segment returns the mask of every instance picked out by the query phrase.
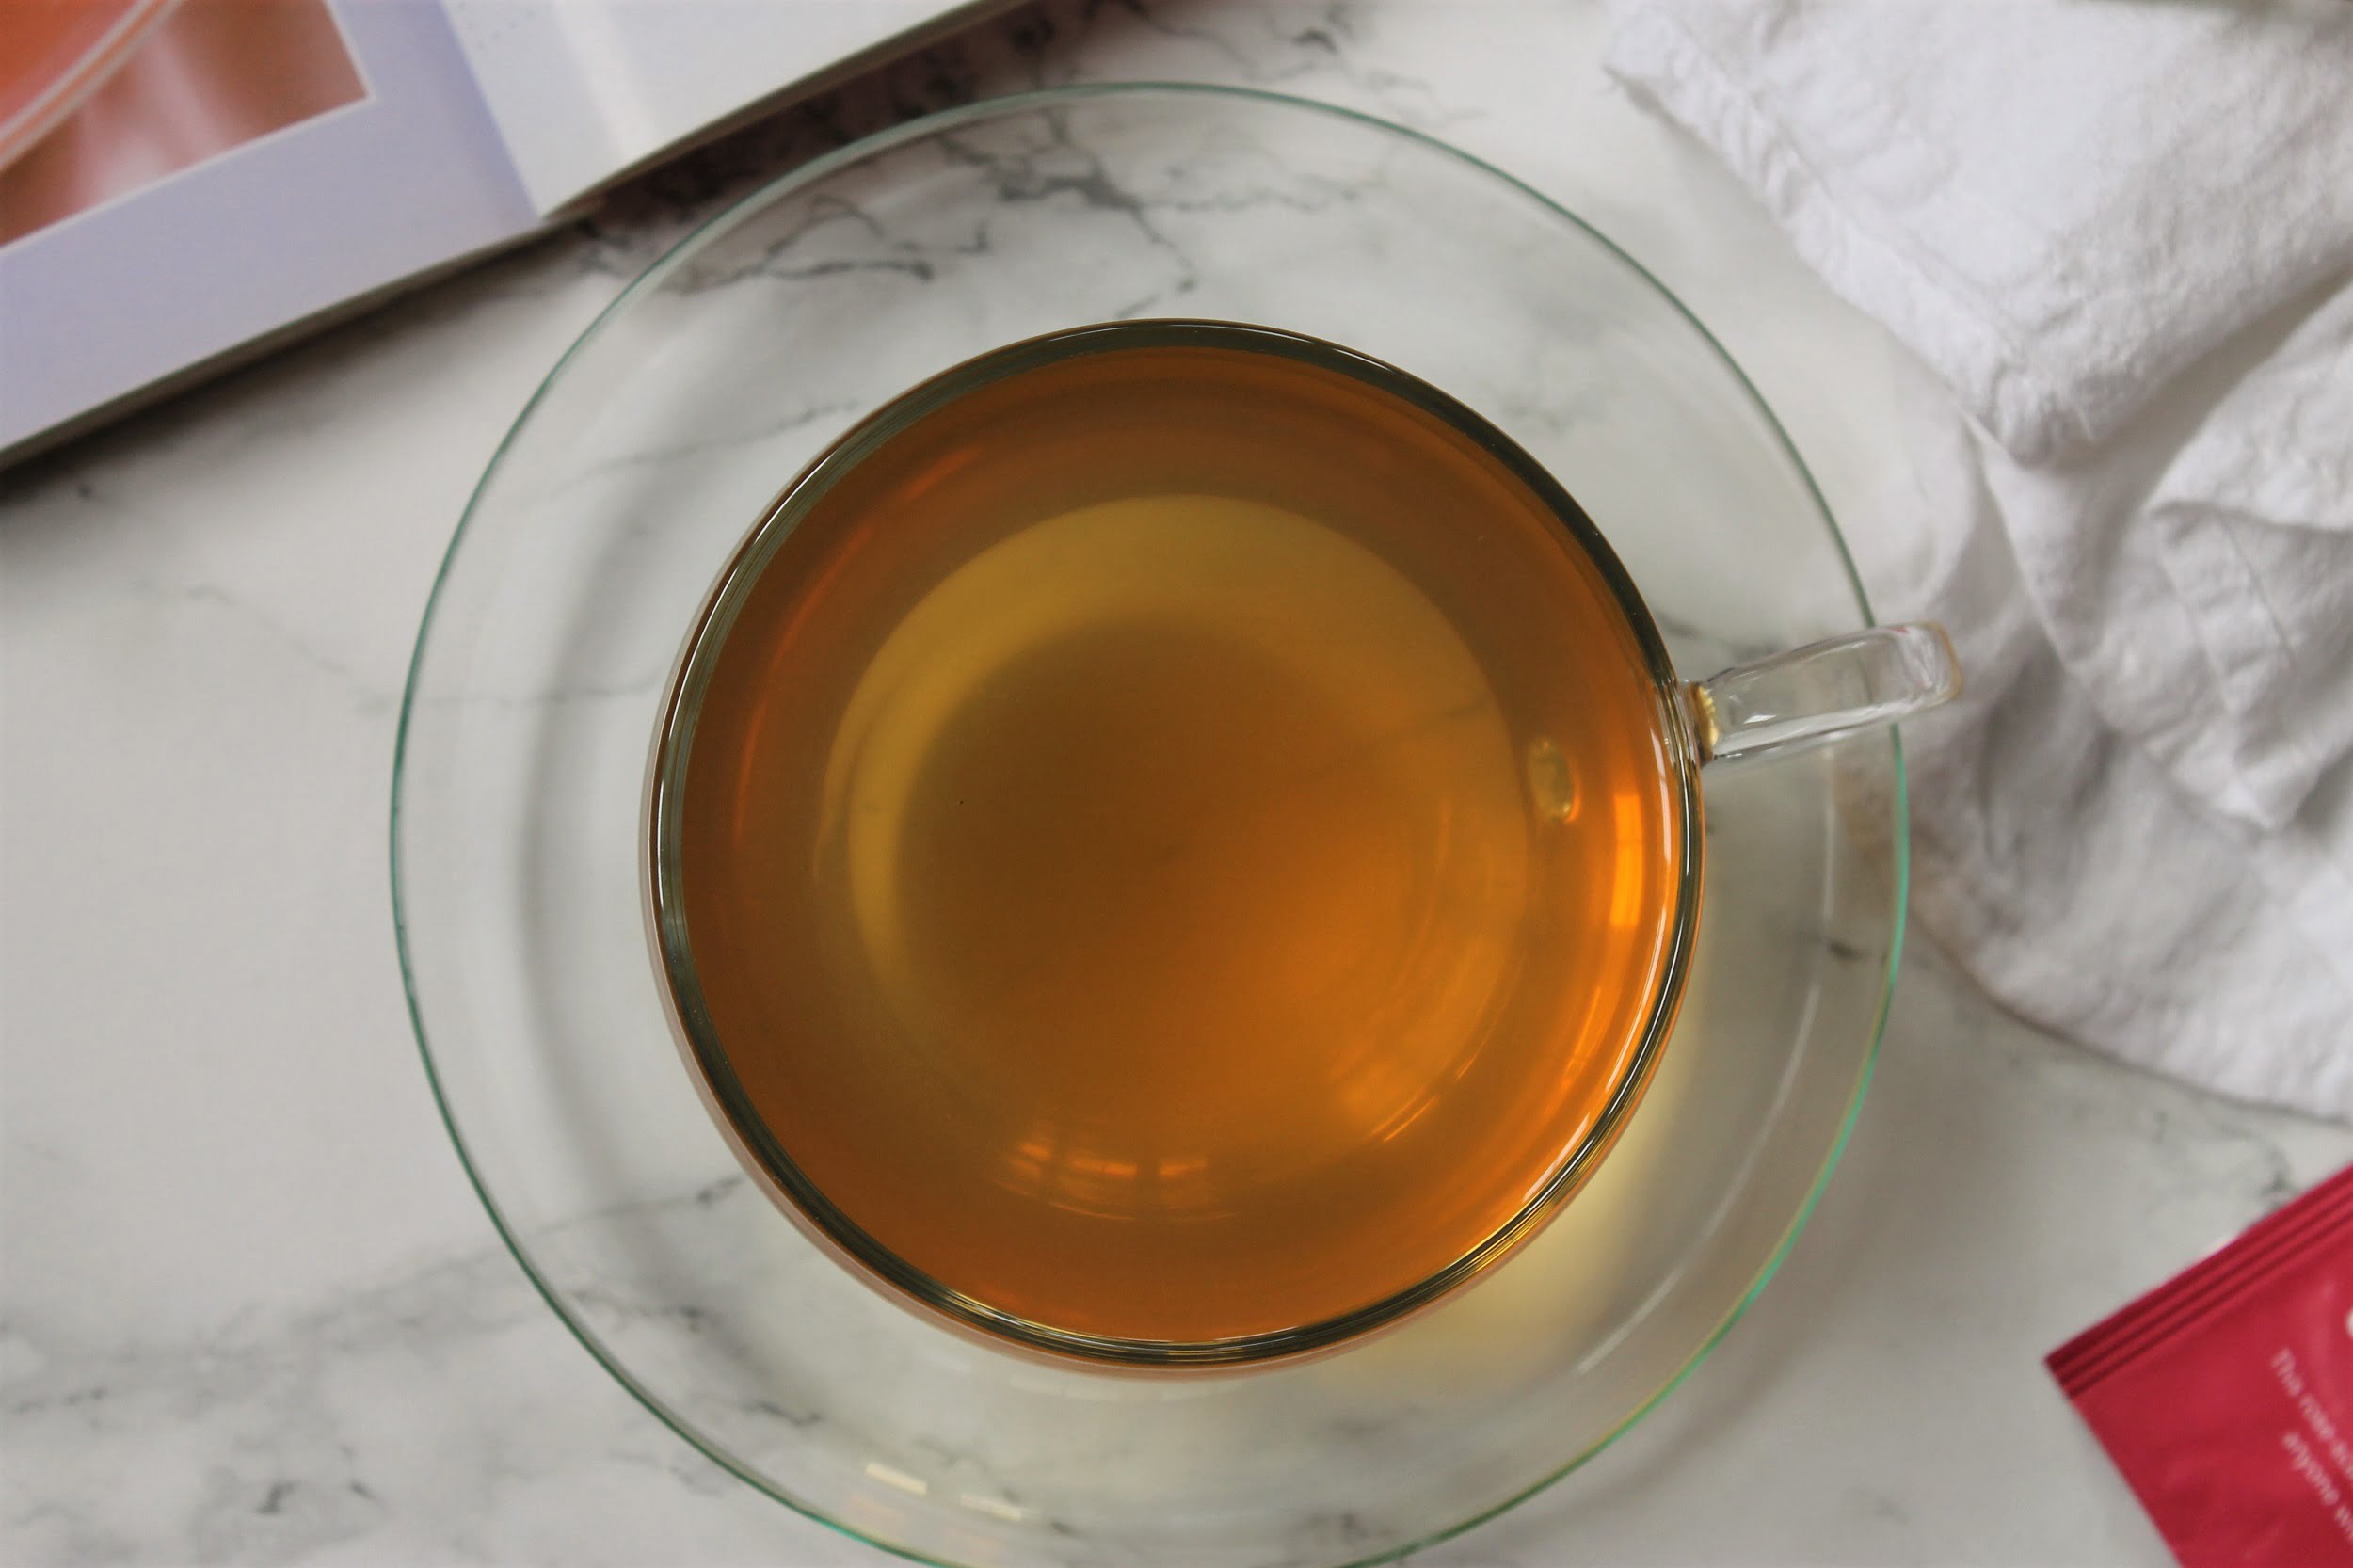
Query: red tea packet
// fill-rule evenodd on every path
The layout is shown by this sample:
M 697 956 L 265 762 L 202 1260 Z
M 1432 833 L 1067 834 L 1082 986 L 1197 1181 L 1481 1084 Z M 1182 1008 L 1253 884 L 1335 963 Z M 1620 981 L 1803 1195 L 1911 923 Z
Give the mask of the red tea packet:
M 2051 1353 L 2047 1366 L 2132 1487 L 2184 1568 L 2353 1568 L 2353 1168 L 2346 1169 L 2251 1227 L 2233 1241 Z

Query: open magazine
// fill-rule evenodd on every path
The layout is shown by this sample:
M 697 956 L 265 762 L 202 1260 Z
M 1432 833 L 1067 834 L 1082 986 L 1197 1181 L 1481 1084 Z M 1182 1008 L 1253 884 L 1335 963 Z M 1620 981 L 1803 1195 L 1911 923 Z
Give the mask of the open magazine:
M 21 456 L 386 290 L 527 236 L 656 158 L 956 24 L 998 0 L 0 0 L 0 464 Z

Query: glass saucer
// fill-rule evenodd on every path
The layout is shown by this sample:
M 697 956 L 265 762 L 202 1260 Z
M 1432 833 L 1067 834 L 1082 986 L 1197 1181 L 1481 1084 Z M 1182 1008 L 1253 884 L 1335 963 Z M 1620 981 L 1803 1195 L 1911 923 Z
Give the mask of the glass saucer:
M 1346 344 L 1402 367 L 1481 409 L 1553 472 L 1606 533 L 1660 620 L 1685 676 L 1869 623 L 1862 590 L 1813 483 L 1767 408 L 1702 326 L 1609 239 L 1512 178 L 1427 137 L 1344 111 L 1246 90 L 1125 84 L 1000 99 L 904 125 L 798 169 L 716 218 L 648 270 L 567 354 L 504 443 L 457 529 L 422 628 L 403 712 L 392 834 L 397 931 L 418 1036 L 453 1137 L 495 1224 L 551 1305 L 614 1377 L 712 1459 L 793 1508 L 894 1552 L 937 1563 L 1206 1568 L 1376 1562 L 1464 1529 L 1564 1475 L 1623 1431 L 1692 1367 L 1771 1274 L 1830 1172 L 1868 1078 L 1897 960 L 1905 866 L 1901 758 L 1888 735 L 1706 777 L 1708 885 L 1689 991 L 1652 1090 L 1616 1150 L 1543 1236 L 1488 1278 L 1388 1336 L 1301 1366 L 1179 1381 L 1037 1364 L 934 1328 L 849 1276 L 748 1184 L 688 1081 L 664 1024 L 639 899 L 639 816 L 648 744 L 678 644 L 719 565 L 781 487 L 860 415 L 923 377 L 1001 344 L 1087 321 L 1170 314 L 1260 322 Z

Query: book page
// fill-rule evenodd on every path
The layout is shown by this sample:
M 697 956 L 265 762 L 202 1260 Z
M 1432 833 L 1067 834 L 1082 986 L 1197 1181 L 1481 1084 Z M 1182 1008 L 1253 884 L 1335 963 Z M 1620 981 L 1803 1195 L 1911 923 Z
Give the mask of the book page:
M 986 8 L 950 0 L 443 0 L 459 40 L 529 197 L 542 214 L 552 214 L 646 161 L 858 54 Z
M 538 226 L 439 8 L 362 0 L 285 0 L 269 7 L 186 0 L 168 8 L 106 77 L 0 168 L 0 458 L 84 424 L 142 393 L 362 296 L 531 232 Z

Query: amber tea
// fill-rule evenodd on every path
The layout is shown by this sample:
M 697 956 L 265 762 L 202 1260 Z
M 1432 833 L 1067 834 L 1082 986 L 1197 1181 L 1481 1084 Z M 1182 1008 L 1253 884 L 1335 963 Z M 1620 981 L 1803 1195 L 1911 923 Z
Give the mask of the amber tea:
M 1522 1216 L 1617 1113 L 1657 1043 L 1693 849 L 1654 647 L 1571 504 L 1487 426 L 1418 383 L 1325 344 L 1251 329 L 1144 323 L 1019 346 L 916 393 L 820 465 L 745 554 L 686 668 L 679 769 L 657 810 L 672 972 L 696 1061 L 739 1144 L 819 1229 L 904 1289 L 975 1315 L 1105 1339 L 1203 1344 L 1347 1320 L 1460 1266 Z

